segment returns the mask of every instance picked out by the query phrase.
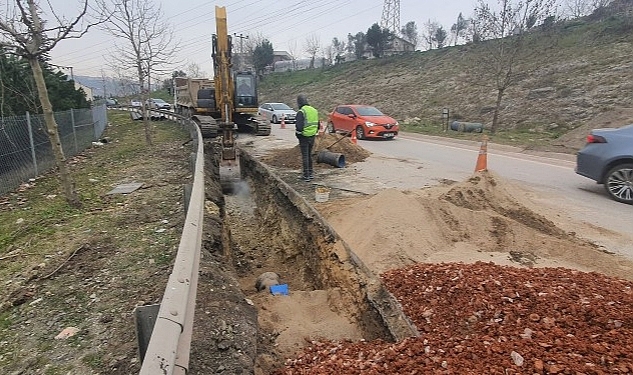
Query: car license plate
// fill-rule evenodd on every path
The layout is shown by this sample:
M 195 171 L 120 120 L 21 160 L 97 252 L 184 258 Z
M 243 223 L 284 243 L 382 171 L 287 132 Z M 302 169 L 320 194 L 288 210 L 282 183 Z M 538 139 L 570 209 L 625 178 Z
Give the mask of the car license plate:
M 385 138 L 391 138 L 395 136 L 395 134 L 391 132 L 389 133 L 384 133 L 383 136 Z

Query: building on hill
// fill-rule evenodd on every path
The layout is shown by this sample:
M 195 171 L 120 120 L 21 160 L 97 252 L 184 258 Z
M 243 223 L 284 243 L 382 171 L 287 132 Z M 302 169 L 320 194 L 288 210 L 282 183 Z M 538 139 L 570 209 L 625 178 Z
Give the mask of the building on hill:
M 280 61 L 292 61 L 293 57 L 286 51 L 273 51 L 273 64 Z
M 86 100 L 91 101 L 93 101 L 94 100 L 92 88 L 89 87 L 81 84 L 76 81 L 74 81 L 75 89 L 77 90 L 81 89 L 83 90 L 85 94 Z
M 394 36 L 388 48 L 384 50 L 384 56 L 388 56 L 415 51 L 415 47 L 413 43 L 412 43 L 406 39 L 396 36 Z
M 310 57 L 305 59 L 300 59 L 288 61 L 278 61 L 273 64 L 273 72 L 283 72 L 301 70 L 310 69 L 311 61 Z M 320 68 L 328 64 L 325 58 L 315 58 L 313 68 Z

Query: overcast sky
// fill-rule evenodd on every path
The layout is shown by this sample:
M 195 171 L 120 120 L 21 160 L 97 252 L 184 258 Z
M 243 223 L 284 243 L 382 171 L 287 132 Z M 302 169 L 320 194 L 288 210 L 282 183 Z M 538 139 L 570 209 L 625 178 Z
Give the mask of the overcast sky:
M 348 33 L 366 32 L 373 23 L 380 22 L 384 1 L 380 0 L 236 0 L 216 1 L 194 0 L 152 0 L 161 6 L 165 19 L 173 26 L 175 37 L 181 49 L 178 55 L 180 63 L 170 69 L 182 69 L 191 62 L 196 63 L 208 75 L 212 74 L 212 64 L 210 56 L 210 37 L 215 31 L 215 5 L 226 6 L 229 33 L 252 35 L 259 33 L 271 41 L 275 50 L 296 50 L 303 53 L 306 38 L 313 34 L 318 37 L 323 47 L 330 44 L 334 36 L 346 42 Z M 92 29 L 84 37 L 60 42 L 51 53 L 52 63 L 62 66 L 72 66 L 74 75 L 101 76 L 104 70 L 106 77 L 111 75 L 105 56 L 114 52 L 112 37 L 100 30 Z M 465 17 L 471 17 L 476 0 L 400 0 L 400 23 L 402 27 L 409 21 L 415 21 L 420 34 L 427 20 L 437 21 L 448 31 L 461 11 Z M 80 0 L 50 0 L 57 9 L 62 9 L 66 16 L 75 15 Z M 239 45 L 237 37 L 234 44 Z

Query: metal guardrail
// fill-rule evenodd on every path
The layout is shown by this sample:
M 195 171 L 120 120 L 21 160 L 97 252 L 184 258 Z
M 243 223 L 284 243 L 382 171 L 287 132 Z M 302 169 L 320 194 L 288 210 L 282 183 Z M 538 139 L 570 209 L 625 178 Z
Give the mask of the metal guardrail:
M 174 266 L 167 283 L 162 301 L 158 310 L 145 353 L 140 355 L 143 359 L 140 375 L 174 374 L 179 375 L 188 373 L 190 349 L 192 336 L 202 238 L 204 205 L 204 144 L 200 130 L 194 122 L 172 112 L 160 110 L 166 117 L 193 128 L 197 137 L 193 139 L 197 145 L 192 187 L 181 238 Z

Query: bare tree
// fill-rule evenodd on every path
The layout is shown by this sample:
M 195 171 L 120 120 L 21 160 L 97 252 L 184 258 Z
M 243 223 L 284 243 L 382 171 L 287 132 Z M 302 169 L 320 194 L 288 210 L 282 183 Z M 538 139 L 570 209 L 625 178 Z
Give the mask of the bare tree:
M 447 38 L 448 34 L 447 33 L 442 26 L 439 26 L 436 30 L 434 35 L 432 37 L 433 40 L 438 49 L 445 47 L 445 42 Z
M 429 20 L 424 24 L 423 38 L 426 44 L 427 49 L 429 50 L 433 49 L 436 45 L 436 38 L 437 30 L 442 27 L 438 22 Z
M 91 27 L 97 25 L 99 21 L 85 25 L 81 28 L 80 23 L 87 13 L 88 5 L 88 0 L 84 0 L 77 16 L 69 20 L 57 14 L 48 1 L 48 9 L 43 9 L 37 0 L 14 0 L 12 9 L 8 3 L 4 11 L 0 11 L 0 34 L 4 43 L 0 41 L 0 45 L 15 54 L 22 57 L 28 61 L 33 75 L 47 130 L 66 200 L 72 207 L 80 207 L 81 203 L 73 180 L 67 165 L 67 160 L 65 156 L 49 96 L 41 65 L 45 57 L 61 40 L 78 38 L 84 35 Z M 41 17 L 47 13 L 51 15 L 51 19 L 45 20 Z
M 577 18 L 589 15 L 596 11 L 606 7 L 614 1 L 612 0 L 566 0 L 564 3 L 565 16 L 569 18 Z
M 256 32 L 258 33 L 248 35 L 248 39 L 245 39 L 244 44 L 244 48 L 245 52 L 252 54 L 257 46 L 262 44 L 263 41 L 267 39 L 261 32 Z
M 104 29 L 116 37 L 119 42 L 115 42 L 116 52 L 111 54 L 111 65 L 131 72 L 135 72 L 142 97 L 145 134 L 147 145 L 152 145 L 151 123 L 148 114 L 148 101 L 151 90 L 151 78 L 154 73 L 164 73 L 169 70 L 167 66 L 172 63 L 177 49 L 173 41 L 173 34 L 171 28 L 163 19 L 163 14 L 160 6 L 149 0 L 120 0 L 112 4 L 107 2 L 109 0 L 100 0 L 100 6 L 105 14 L 111 14 L 110 22 L 104 23 Z
M 346 46 L 345 42 L 340 40 L 336 37 L 335 36 L 332 40 L 332 44 L 334 59 L 337 64 L 345 60 L 343 55 L 344 54 L 346 50 Z
M 325 47 L 323 51 L 324 53 L 324 58 L 326 62 L 330 65 L 333 63 L 335 55 L 335 51 L 333 45 L 331 44 Z
M 479 61 L 475 73 L 480 84 L 492 87 L 497 90 L 497 95 L 491 128 L 491 133 L 495 133 L 498 127 L 499 113 L 505 91 L 516 82 L 519 75 L 523 73 L 517 67 L 518 56 L 522 53 L 531 53 L 529 48 L 524 48 L 524 42 L 529 28 L 541 21 L 549 15 L 556 0 L 530 0 L 514 4 L 511 0 L 499 0 L 498 11 L 491 10 L 490 6 L 483 0 L 479 0 L 473 20 L 473 29 L 480 41 L 486 41 L 479 44 L 484 51 L 478 54 Z
M 293 39 L 293 40 L 288 43 L 288 52 L 292 60 L 293 70 L 296 70 L 296 60 L 298 59 L 299 55 L 299 49 L 297 41 Z
M 462 13 L 460 12 L 457 18 L 456 23 L 452 25 L 451 29 L 451 33 L 453 37 L 454 43 L 454 45 L 457 45 L 460 39 L 466 31 L 468 29 L 469 21 L 463 17 Z
M 417 46 L 418 42 L 418 36 L 419 38 L 417 27 L 415 21 L 410 21 L 406 23 L 404 27 L 400 30 L 402 35 L 413 45 L 413 50 L 415 50 Z
M 566 0 L 564 4 L 565 15 L 570 18 L 578 18 L 587 15 L 591 12 L 591 0 Z
M 321 48 L 321 43 L 319 38 L 315 34 L 311 34 L 306 38 L 304 46 L 304 51 L 309 54 L 311 59 L 310 64 L 310 68 L 314 68 L 315 59 L 317 55 Z
M 191 62 L 185 66 L 185 71 L 188 77 L 200 78 L 206 76 L 206 72 L 202 71 L 199 65 L 200 64 L 198 64 L 194 62 Z
M 240 55 L 240 65 L 246 69 L 254 69 L 254 60 L 253 58 L 255 49 L 259 46 L 261 46 L 264 40 L 269 40 L 260 32 L 253 34 L 249 34 L 239 43 L 242 43 L 241 47 L 243 51 Z
M 602 8 L 606 7 L 615 1 L 613 0 L 591 0 L 591 11 L 594 11 L 600 8 Z
M 117 67 L 116 69 L 113 69 L 113 73 L 116 78 L 118 92 L 116 93 L 120 96 L 130 96 L 136 93 L 137 89 L 136 79 L 127 72 Z

